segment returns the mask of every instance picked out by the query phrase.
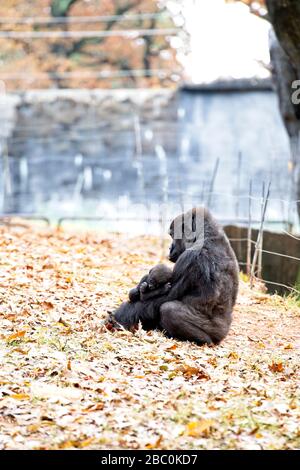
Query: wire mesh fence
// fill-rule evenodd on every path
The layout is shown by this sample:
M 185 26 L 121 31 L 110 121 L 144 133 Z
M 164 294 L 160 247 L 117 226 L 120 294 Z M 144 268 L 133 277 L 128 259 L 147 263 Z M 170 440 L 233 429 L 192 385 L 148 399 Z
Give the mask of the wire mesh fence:
M 236 218 L 234 212 L 230 218 L 222 218 L 218 213 L 212 209 L 223 226 L 237 257 L 241 270 L 249 275 L 252 285 L 256 280 L 263 281 L 271 292 L 288 293 L 300 296 L 299 282 L 300 262 L 300 240 L 298 227 L 284 220 L 272 220 L 267 211 L 261 219 L 251 217 L 247 218 Z M 202 193 L 202 199 L 193 197 L 194 204 L 168 202 L 168 198 L 157 204 L 124 205 L 118 207 L 111 202 L 108 210 L 92 215 L 68 215 L 53 217 L 42 214 L 6 214 L 1 216 L 1 222 L 8 225 L 24 218 L 35 222 L 40 220 L 43 224 L 54 225 L 60 229 L 85 231 L 86 229 L 97 230 L 103 233 L 110 233 L 117 237 L 121 235 L 126 237 L 145 236 L 159 236 L 161 240 L 161 252 L 157 254 L 161 260 L 166 254 L 168 241 L 166 236 L 170 220 L 182 210 L 187 210 L 193 205 L 206 204 L 205 198 L 208 194 Z M 252 204 L 260 206 L 262 202 L 261 197 L 251 196 Z M 279 202 L 289 205 L 295 205 L 295 209 L 299 206 L 300 201 L 290 201 L 280 200 Z M 211 204 L 214 196 L 220 193 L 209 193 Z M 267 202 L 279 201 L 271 199 Z
M 60 88 L 77 88 L 85 86 L 89 88 L 102 87 L 124 87 L 133 88 L 159 84 L 163 86 L 178 83 L 182 77 L 182 65 L 176 57 L 177 53 L 181 54 L 187 48 L 187 34 L 182 27 L 184 22 L 182 12 L 171 12 L 166 8 L 153 12 L 134 10 L 137 5 L 128 3 L 124 8 L 114 7 L 115 14 L 87 16 L 41 16 L 4 17 L 0 18 L 0 41 L 4 51 L 0 74 L 0 79 L 9 90 L 25 90 L 29 88 L 52 88 L 53 84 Z M 47 54 L 49 65 L 40 59 Z M 21 59 L 25 54 L 28 60 L 25 66 Z M 124 55 L 117 52 L 121 47 Z M 19 52 L 12 54 L 12 48 Z M 16 64 L 12 68 L 11 63 Z
M 253 162 L 250 155 L 236 147 L 234 154 L 222 155 L 204 151 L 205 137 L 200 145 L 199 132 L 205 134 L 203 127 L 190 123 L 183 108 L 177 108 L 178 120 L 148 124 L 137 113 L 124 117 L 110 118 L 110 125 L 98 118 L 86 122 L 60 123 L 38 120 L 33 123 L 24 119 L 14 125 L 13 133 L 8 130 L 10 124 L 6 116 L 1 117 L 0 206 L 2 223 L 10 224 L 16 216 L 62 227 L 84 228 L 88 226 L 112 232 L 122 232 L 131 235 L 157 235 L 161 238 L 162 256 L 165 252 L 165 238 L 170 218 L 195 205 L 207 205 L 226 228 L 242 269 L 253 279 L 263 279 L 267 284 L 299 294 L 298 282 L 300 254 L 299 243 L 299 201 L 291 197 L 292 190 L 286 155 L 267 155 L 271 164 Z M 161 18 L 161 14 L 138 13 L 140 14 L 63 18 L 0 18 L 0 41 L 43 42 L 51 46 L 55 40 L 112 39 L 131 42 L 158 36 L 169 41 L 178 35 L 180 27 L 137 28 L 129 22 Z M 134 67 L 129 70 L 114 69 L 62 71 L 9 71 L 0 73 L 0 79 L 7 84 L 46 81 L 68 82 L 72 79 L 85 80 L 94 79 L 102 81 L 117 78 L 126 79 L 144 77 L 169 78 L 177 83 L 180 78 L 181 70 L 153 66 L 147 69 Z M 116 30 L 100 30 L 92 25 L 121 21 L 123 26 Z M 13 30 L 15 26 L 43 26 L 42 30 Z M 64 28 L 73 24 L 84 25 L 82 30 Z M 266 197 L 266 187 L 270 180 L 272 185 L 270 194 Z M 280 283 L 275 270 L 284 272 Z M 239 118 L 235 116 L 234 122 L 237 134 Z M 244 110 L 248 107 L 246 102 L 240 108 Z M 232 226 L 242 226 L 238 232 Z

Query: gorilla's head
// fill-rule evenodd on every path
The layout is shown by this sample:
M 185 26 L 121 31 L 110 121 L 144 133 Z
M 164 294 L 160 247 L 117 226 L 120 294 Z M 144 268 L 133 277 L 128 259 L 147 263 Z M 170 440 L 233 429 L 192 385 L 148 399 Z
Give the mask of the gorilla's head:
M 169 234 L 173 240 L 170 247 L 169 256 L 170 261 L 176 262 L 179 257 L 185 250 L 200 249 L 203 245 L 205 238 L 214 234 L 218 233 L 219 228 L 218 226 L 207 209 L 203 207 L 194 208 L 176 217 L 171 223 L 169 230 Z
M 170 268 L 163 264 L 159 264 L 155 266 L 149 271 L 147 282 L 149 290 L 154 290 L 170 281 L 172 276 L 172 271 Z

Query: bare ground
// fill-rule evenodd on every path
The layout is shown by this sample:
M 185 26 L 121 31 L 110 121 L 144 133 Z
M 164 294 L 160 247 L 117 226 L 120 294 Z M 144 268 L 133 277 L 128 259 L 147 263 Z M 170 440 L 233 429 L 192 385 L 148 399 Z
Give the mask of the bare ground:
M 100 325 L 106 314 L 125 298 L 128 290 L 158 260 L 160 249 L 159 240 L 145 236 L 128 240 L 121 236 L 82 235 L 30 228 L 2 228 L 0 232 L 0 392 L 0 449 L 112 449 L 300 449 L 300 421 L 299 394 L 300 308 L 293 299 L 266 295 L 258 286 L 252 292 L 243 280 L 230 334 L 222 344 L 216 347 L 202 347 L 165 338 L 161 333 L 138 331 L 134 334 L 125 331 L 109 332 Z

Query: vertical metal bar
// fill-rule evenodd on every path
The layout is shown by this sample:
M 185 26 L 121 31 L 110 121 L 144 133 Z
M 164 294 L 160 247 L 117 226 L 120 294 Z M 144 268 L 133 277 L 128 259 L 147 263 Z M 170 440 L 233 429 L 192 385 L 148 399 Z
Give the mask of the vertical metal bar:
M 264 233 L 262 232 L 260 240 L 259 250 L 258 257 L 258 267 L 257 274 L 258 278 L 262 279 L 262 255 L 263 241 Z M 263 182 L 262 186 L 262 190 L 261 209 L 261 216 L 262 218 L 264 204 L 265 194 L 265 182 Z
M 258 252 L 260 244 L 261 237 L 263 232 L 264 222 L 269 198 L 270 190 L 271 183 L 269 183 L 267 193 L 265 198 L 264 201 L 260 226 L 258 233 L 257 240 L 255 245 L 255 249 L 252 262 L 251 271 L 250 282 L 250 286 L 252 289 L 253 285 L 255 276 L 255 269 L 257 262 Z
M 243 152 L 239 151 L 238 156 L 237 179 L 237 184 L 236 193 L 237 197 L 236 204 L 236 216 L 237 220 L 239 218 L 240 200 L 239 201 L 240 195 L 241 176 L 242 154 L 242 153 Z
M 247 262 L 246 260 L 247 266 L 247 275 L 250 276 L 251 272 L 251 258 L 252 238 L 252 212 L 251 214 L 252 208 L 252 180 L 250 180 L 249 187 L 249 193 L 248 214 L 248 220 L 247 241 Z
M 214 168 L 212 176 L 210 183 L 208 196 L 207 203 L 207 208 L 210 208 L 212 196 L 213 191 L 216 178 L 218 171 L 220 160 L 220 158 L 217 158 Z

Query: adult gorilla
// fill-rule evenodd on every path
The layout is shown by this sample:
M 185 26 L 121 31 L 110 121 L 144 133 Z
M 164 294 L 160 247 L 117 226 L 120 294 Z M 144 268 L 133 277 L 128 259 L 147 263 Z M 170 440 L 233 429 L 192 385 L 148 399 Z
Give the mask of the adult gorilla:
M 127 329 L 135 327 L 140 320 L 144 329 L 162 329 L 167 336 L 185 340 L 193 341 L 199 344 L 217 344 L 227 335 L 232 319 L 232 310 L 237 298 L 239 269 L 235 255 L 224 232 L 206 208 L 196 208 L 178 216 L 171 223 L 169 233 L 173 240 L 170 249 L 169 259 L 175 263 L 171 279 L 171 288 L 165 289 L 169 291 L 148 300 L 125 301 L 114 313 L 112 318 Z M 143 283 L 147 282 L 147 278 L 143 277 Z

